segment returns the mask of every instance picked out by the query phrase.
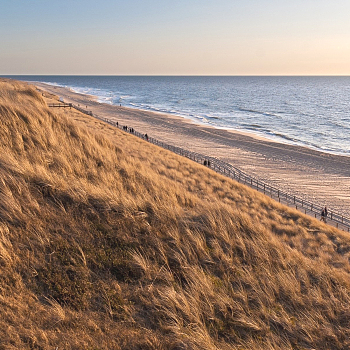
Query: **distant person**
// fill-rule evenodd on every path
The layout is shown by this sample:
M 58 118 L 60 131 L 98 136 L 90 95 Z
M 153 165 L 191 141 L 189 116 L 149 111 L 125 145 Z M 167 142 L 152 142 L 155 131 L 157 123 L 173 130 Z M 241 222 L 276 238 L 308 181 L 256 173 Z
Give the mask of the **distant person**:
M 145 133 L 145 138 L 148 142 L 149 138 L 147 134 L 146 135 Z
M 326 220 L 328 213 L 326 205 L 322 210 L 321 213 L 321 217 L 320 221 L 324 221 L 326 223 L 327 221 Z
M 204 160 L 204 166 L 207 166 L 207 160 Z
M 210 161 L 208 159 L 207 164 L 209 168 L 210 166 Z

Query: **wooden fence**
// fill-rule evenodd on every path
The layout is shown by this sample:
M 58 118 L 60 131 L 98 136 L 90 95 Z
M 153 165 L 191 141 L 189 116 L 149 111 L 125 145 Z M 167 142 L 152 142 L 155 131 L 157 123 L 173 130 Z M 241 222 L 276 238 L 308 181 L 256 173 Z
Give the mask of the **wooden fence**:
M 100 117 L 87 110 L 73 104 L 69 104 L 74 108 L 86 114 L 106 122 L 114 126 L 129 132 L 134 135 L 143 139 L 147 139 L 147 141 L 168 150 L 211 168 L 215 171 L 239 182 L 249 186 L 254 189 L 265 194 L 278 201 L 294 207 L 299 210 L 316 218 L 320 216 L 323 206 L 311 202 L 270 185 L 248 174 L 234 166 L 215 157 L 211 157 L 175 146 L 167 144 L 152 137 L 150 137 L 136 131 L 132 128 L 124 126 L 107 118 Z M 336 227 L 350 232 L 350 218 L 341 214 L 337 213 L 333 210 L 329 210 L 327 218 L 333 221 Z
M 48 104 L 48 107 L 59 108 L 72 108 L 73 106 L 73 104 L 71 103 L 67 103 L 61 102 L 63 103 L 54 103 Z M 75 106 L 74 108 L 76 108 Z

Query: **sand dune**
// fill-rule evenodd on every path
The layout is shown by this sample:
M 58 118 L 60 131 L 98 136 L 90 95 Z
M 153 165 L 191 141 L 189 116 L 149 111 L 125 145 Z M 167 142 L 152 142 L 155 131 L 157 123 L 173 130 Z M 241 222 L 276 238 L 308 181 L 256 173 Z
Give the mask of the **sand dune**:
M 348 349 L 350 345 L 349 309 L 350 297 L 350 238 L 348 234 L 283 205 L 202 165 L 161 148 L 74 109 L 47 108 L 48 97 L 43 98 L 35 89 L 22 83 L 0 80 L 0 304 L 0 349 L 68 349 L 178 350 L 182 349 L 207 350 Z M 153 121 L 159 118 L 159 138 L 173 124 L 194 134 L 203 135 L 206 130 L 157 115 L 125 109 L 125 116 L 136 114 Z

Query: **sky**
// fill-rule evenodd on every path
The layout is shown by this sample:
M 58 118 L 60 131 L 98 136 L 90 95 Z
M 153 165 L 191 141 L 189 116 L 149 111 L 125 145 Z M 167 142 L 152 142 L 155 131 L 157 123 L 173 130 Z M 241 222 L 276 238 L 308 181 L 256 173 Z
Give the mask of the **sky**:
M 220 75 L 350 75 L 350 0 L 152 0 L 62 0 L 58 1 L 42 0 L 0 0 L 0 75 Z

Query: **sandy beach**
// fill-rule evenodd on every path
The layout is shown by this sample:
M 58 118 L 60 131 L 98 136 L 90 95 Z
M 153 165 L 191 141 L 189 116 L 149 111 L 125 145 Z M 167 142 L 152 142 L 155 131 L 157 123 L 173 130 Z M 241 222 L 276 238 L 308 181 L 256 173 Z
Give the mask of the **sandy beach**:
M 217 157 L 266 182 L 279 188 L 321 205 L 327 205 L 329 209 L 350 216 L 350 157 L 334 155 L 317 151 L 303 147 L 279 143 L 241 132 L 213 128 L 208 126 L 195 124 L 187 119 L 177 116 L 134 109 L 125 107 L 99 103 L 94 97 L 75 93 L 68 89 L 40 83 L 34 84 L 40 89 L 45 90 L 58 96 L 66 102 L 72 102 L 90 110 L 96 115 L 116 121 L 123 125 L 129 126 L 140 132 L 145 133 L 166 143 L 211 156 Z

